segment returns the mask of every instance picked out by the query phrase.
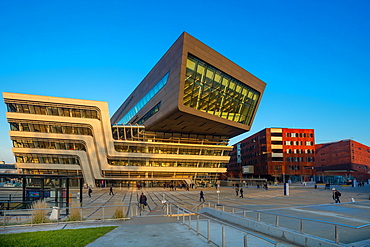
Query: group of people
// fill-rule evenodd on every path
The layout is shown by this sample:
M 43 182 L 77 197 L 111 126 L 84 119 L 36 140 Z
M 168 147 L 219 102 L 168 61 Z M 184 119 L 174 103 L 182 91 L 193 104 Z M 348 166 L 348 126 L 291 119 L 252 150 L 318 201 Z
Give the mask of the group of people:
M 148 207 L 151 212 L 151 210 L 149 205 L 147 202 L 147 197 L 143 194 L 145 193 L 141 193 L 139 200 L 140 208 L 144 210 L 146 205 Z M 340 201 L 341 193 L 337 190 L 335 188 L 331 188 L 333 192 L 332 197 L 335 203 L 340 203 Z M 244 198 L 244 192 L 243 188 L 240 188 L 239 190 L 239 186 L 235 186 L 235 190 L 236 196 L 239 196 L 240 198 Z M 200 201 L 203 202 L 201 201 L 205 202 L 204 194 L 203 190 L 201 190 L 199 196 L 200 194 Z M 88 195 L 91 199 L 92 189 L 89 185 L 88 190 Z M 114 195 L 113 191 L 113 187 L 111 184 L 109 195 Z M 266 186 L 267 188 L 267 183 Z
M 238 187 L 236 187 L 235 190 L 236 196 L 240 196 L 238 197 L 243 198 L 244 196 L 244 192 L 243 188 L 238 189 L 240 188 Z

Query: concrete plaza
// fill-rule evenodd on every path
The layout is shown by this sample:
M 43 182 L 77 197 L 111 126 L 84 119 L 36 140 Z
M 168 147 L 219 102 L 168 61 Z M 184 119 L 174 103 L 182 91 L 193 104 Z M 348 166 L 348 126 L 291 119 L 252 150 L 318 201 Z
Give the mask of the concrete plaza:
M 234 215 L 253 217 L 256 212 L 264 213 L 265 221 L 269 221 L 268 216 L 276 214 L 341 224 L 357 227 L 370 223 L 370 186 L 360 187 L 337 186 L 336 188 L 342 193 L 341 204 L 334 204 L 332 198 L 332 191 L 320 187 L 316 189 L 312 186 L 292 185 L 288 195 L 284 195 L 284 190 L 282 186 L 270 186 L 268 190 L 251 186 L 244 188 L 244 198 L 236 197 L 235 189 L 230 187 L 221 187 L 219 194 L 215 188 L 199 188 L 188 191 L 183 189 L 171 190 L 167 188 L 143 188 L 139 190 L 135 188 L 114 188 L 114 195 L 109 195 L 109 188 L 94 189 L 91 199 L 84 190 L 83 207 L 93 206 L 99 207 L 122 204 L 136 204 L 141 193 L 147 196 L 149 205 L 152 210 L 143 212 L 142 216 L 136 217 L 126 221 L 99 222 L 70 224 L 66 225 L 61 223 L 57 226 L 39 226 L 31 228 L 27 227 L 18 228 L 14 227 L 0 230 L 0 234 L 34 230 L 45 230 L 64 229 L 78 227 L 93 227 L 103 225 L 118 225 L 119 227 L 89 245 L 90 246 L 172 246 L 176 244 L 180 246 L 214 246 L 214 243 L 208 243 L 206 239 L 199 236 L 187 226 L 178 223 L 177 212 L 172 212 L 175 217 L 168 217 L 162 216 L 164 210 L 162 202 L 164 200 L 190 210 L 200 209 L 204 206 L 208 207 L 209 202 L 212 208 L 216 204 L 219 209 L 224 206 L 229 213 L 232 207 Z M 341 243 L 349 243 L 353 246 L 368 246 L 370 237 L 370 227 L 348 231 L 350 234 L 341 234 Z M 311 235 L 321 238 L 333 233 L 332 229 L 326 229 L 325 226 L 305 223 L 305 228 L 311 231 Z M 242 246 L 242 237 L 246 234 L 241 231 L 227 230 L 227 246 Z M 278 246 L 300 246 L 281 239 L 240 227 L 241 230 L 250 231 L 275 241 Z M 200 189 L 205 193 L 205 203 L 201 205 L 199 198 Z M 94 214 L 100 214 L 98 210 L 92 210 L 84 216 L 94 218 Z M 293 225 L 291 220 L 282 219 L 280 225 Z M 270 244 L 256 242 L 254 246 L 273 246 Z M 77 191 L 72 190 L 73 197 L 77 198 Z M 341 244 L 337 246 L 348 246 L 345 244 Z

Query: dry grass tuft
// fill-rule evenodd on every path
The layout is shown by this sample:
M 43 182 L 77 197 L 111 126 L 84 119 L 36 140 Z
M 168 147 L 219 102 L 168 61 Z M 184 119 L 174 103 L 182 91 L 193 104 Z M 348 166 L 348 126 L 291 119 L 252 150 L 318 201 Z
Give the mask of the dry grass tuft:
M 33 208 L 32 215 L 32 223 L 35 224 L 45 223 L 48 222 L 46 218 L 45 219 L 46 211 L 48 206 L 46 202 L 42 200 L 38 200 L 32 204 L 32 210 Z
M 113 217 L 115 219 L 121 219 L 126 217 L 125 213 L 124 212 L 124 207 L 122 206 L 118 206 L 118 204 L 115 208 L 115 211 Z
M 80 203 L 78 202 L 74 202 L 71 204 L 70 213 L 68 217 L 70 222 L 71 221 L 82 221 L 82 217 L 80 208 L 78 207 L 80 207 Z

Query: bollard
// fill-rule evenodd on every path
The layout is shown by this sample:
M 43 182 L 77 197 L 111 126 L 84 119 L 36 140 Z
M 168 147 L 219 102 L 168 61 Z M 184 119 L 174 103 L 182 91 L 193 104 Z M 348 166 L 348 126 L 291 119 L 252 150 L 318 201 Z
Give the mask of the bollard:
M 189 211 L 189 229 L 192 229 L 191 220 L 191 213 Z
M 102 220 L 104 223 L 105 212 L 105 208 L 103 206 L 102 210 L 103 208 L 102 213 Z
M 235 209 L 233 207 L 232 209 L 232 214 L 234 214 L 235 213 Z
M 279 217 L 280 216 L 276 215 L 276 222 L 275 226 L 278 227 L 279 225 Z
M 338 227 L 339 226 L 335 225 L 335 243 L 338 244 L 339 244 L 339 234 Z
M 185 211 L 183 208 L 182 212 L 182 216 L 183 220 L 182 218 L 182 224 L 186 223 L 185 222 Z
M 211 242 L 210 227 L 210 220 L 208 220 L 207 231 L 207 240 L 209 244 Z
M 177 221 L 179 221 L 180 213 L 180 209 L 181 208 L 177 207 Z
M 260 222 L 260 212 L 258 212 L 257 215 L 257 221 Z
M 300 233 L 303 234 L 304 234 L 304 224 L 302 218 L 300 221 Z
M 247 211 L 243 210 L 243 218 L 246 218 L 246 212 Z
M 197 217 L 197 235 L 201 234 L 200 233 L 199 219 L 200 218 L 198 214 Z
M 244 235 L 244 247 L 248 247 L 247 238 L 248 234 L 246 235 Z
M 225 232 L 225 228 L 226 227 L 222 226 L 222 247 L 226 247 L 226 239 Z

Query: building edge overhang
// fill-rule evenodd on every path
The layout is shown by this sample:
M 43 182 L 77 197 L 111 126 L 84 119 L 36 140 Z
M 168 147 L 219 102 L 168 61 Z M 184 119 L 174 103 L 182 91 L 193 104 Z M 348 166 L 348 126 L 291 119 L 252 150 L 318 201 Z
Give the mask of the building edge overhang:
M 142 87 L 149 92 L 150 88 L 142 86 L 151 74 L 155 74 L 157 67 L 167 63 L 165 60 L 167 55 L 171 55 L 173 58 L 172 49 L 181 54 L 181 59 L 180 74 L 178 78 L 171 78 L 176 82 L 170 82 L 178 84 L 178 89 L 177 106 L 166 107 L 168 112 L 157 115 L 151 119 L 147 120 L 144 124 L 149 130 L 153 131 L 187 133 L 192 133 L 195 131 L 172 131 L 171 128 L 164 130 L 155 129 L 155 123 L 168 118 L 173 112 L 180 111 L 192 115 L 197 118 L 202 118 L 207 121 L 214 122 L 220 122 L 220 125 L 228 126 L 235 129 L 234 131 L 229 131 L 217 134 L 231 138 L 249 131 L 253 123 L 255 116 L 263 95 L 266 83 L 213 49 L 195 38 L 186 32 L 183 32 L 171 47 L 166 52 L 143 80 L 139 84 L 136 88 L 114 114 L 111 119 L 111 123 L 117 123 L 140 99 L 135 93 Z M 221 61 L 217 64 L 211 63 L 211 65 L 230 75 L 243 83 L 251 87 L 259 92 L 260 96 L 257 102 L 256 107 L 249 124 L 243 124 L 226 119 L 185 106 L 182 103 L 183 92 L 181 90 L 183 87 L 183 80 L 185 80 L 185 70 L 186 60 L 189 53 L 198 57 L 204 60 L 208 60 L 209 57 L 216 57 L 216 61 Z M 137 119 L 144 115 L 148 111 L 150 107 L 148 107 L 138 112 Z M 159 99 L 154 99 L 147 104 L 153 106 Z M 136 99 L 132 99 L 135 95 Z M 211 133 L 203 133 L 207 134 Z

